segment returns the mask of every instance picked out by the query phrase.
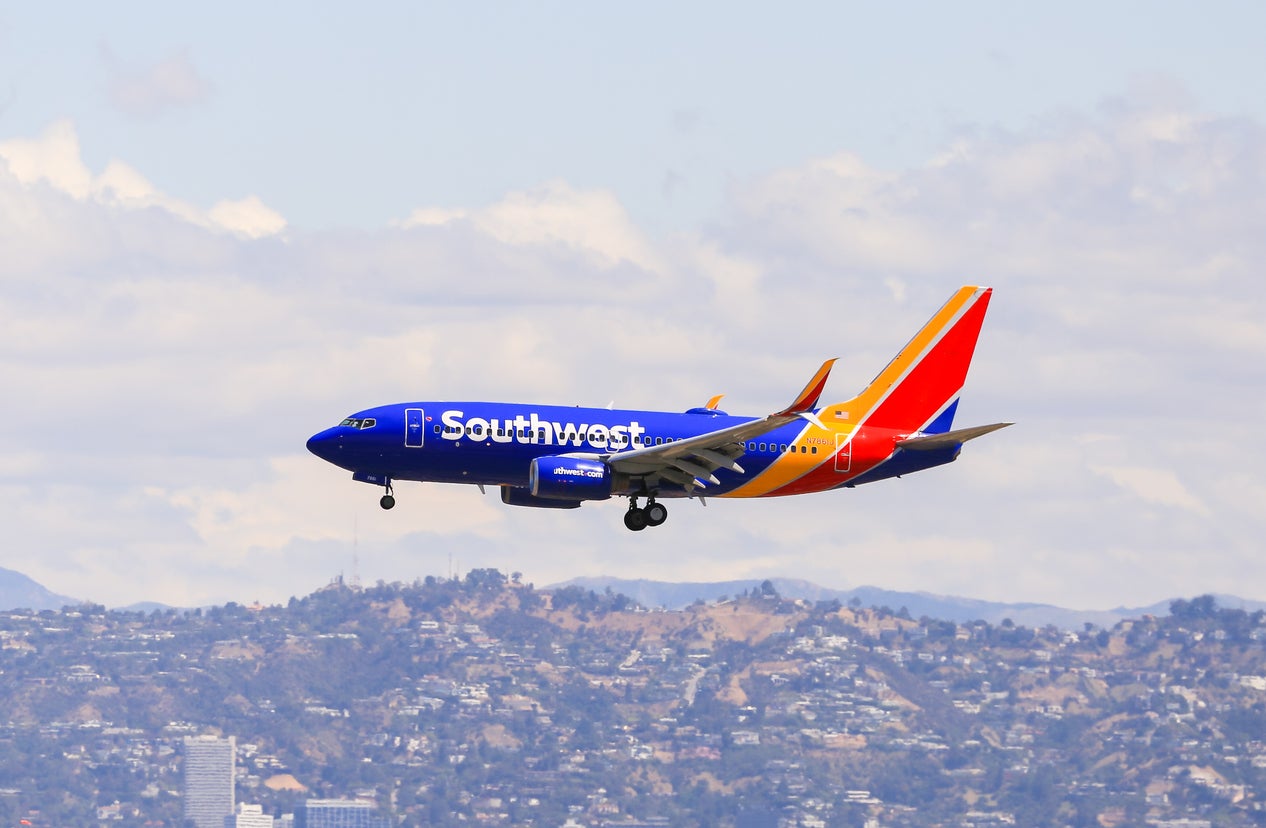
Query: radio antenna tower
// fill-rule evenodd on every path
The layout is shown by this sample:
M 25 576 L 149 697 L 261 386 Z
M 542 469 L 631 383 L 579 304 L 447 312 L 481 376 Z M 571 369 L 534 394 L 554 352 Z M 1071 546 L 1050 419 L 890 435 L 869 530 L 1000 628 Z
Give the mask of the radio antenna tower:
M 350 587 L 354 590 L 359 590 L 361 586 L 359 576 L 358 528 L 358 514 L 354 518 L 353 545 L 353 565 L 351 581 Z

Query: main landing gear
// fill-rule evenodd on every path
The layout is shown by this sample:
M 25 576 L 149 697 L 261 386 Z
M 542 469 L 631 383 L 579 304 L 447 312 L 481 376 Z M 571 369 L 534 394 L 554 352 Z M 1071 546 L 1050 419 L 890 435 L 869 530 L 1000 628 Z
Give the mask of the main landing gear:
M 389 482 L 386 486 L 386 493 L 380 498 L 380 505 L 382 509 L 387 510 L 392 509 L 396 503 L 393 493 L 392 487 Z
M 653 497 L 649 498 L 644 508 L 639 508 L 637 504 L 637 498 L 631 496 L 629 508 L 624 517 L 624 522 L 627 528 L 633 531 L 640 531 L 649 526 L 654 527 L 661 525 L 666 521 L 668 512 L 665 506 L 657 502 Z

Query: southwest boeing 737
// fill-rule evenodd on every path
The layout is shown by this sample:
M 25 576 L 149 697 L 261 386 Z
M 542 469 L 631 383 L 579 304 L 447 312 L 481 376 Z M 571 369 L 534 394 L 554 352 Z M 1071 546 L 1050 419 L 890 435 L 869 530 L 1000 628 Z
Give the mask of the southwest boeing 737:
M 1004 423 L 953 429 L 953 417 L 993 289 L 965 286 L 952 297 L 861 393 L 846 402 L 817 406 L 835 359 L 826 361 L 787 407 L 763 417 L 731 416 L 717 409 L 720 396 L 683 413 L 487 402 L 425 401 L 382 406 L 360 411 L 312 437 L 306 445 L 314 455 L 352 472 L 353 479 L 386 488 L 379 504 L 386 510 L 394 507 L 393 482 L 404 480 L 499 486 L 504 504 L 570 510 L 585 502 L 628 497 L 625 525 L 635 531 L 662 524 L 668 516 L 662 499 L 689 497 L 763 497 L 801 494 L 855 486 L 939 466 L 955 460 L 965 442 L 1011 424 Z

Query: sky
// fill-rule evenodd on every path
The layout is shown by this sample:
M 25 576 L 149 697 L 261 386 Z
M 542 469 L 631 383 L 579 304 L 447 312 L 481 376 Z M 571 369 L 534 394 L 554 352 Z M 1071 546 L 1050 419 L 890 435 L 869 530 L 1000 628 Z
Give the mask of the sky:
M 1258 435 L 1266 415 L 1266 50 L 1266 6 L 1254 3 L 876 4 L 615 4 L 225 3 L 193 8 L 163 3 L 0 6 L 0 381 L 7 410 L 0 436 L 0 562 L 63 594 L 108 605 L 282 602 L 343 577 L 392 582 L 492 566 L 541 586 L 585 574 L 693 582 L 789 576 L 841 589 L 863 585 L 1098 610 L 1213 592 L 1266 601 L 1266 443 Z M 790 498 L 672 503 L 667 525 L 630 534 L 619 499 L 568 512 L 512 508 L 472 487 L 401 483 L 392 512 L 378 509 L 379 492 L 305 452 L 306 437 L 369 405 L 416 400 L 498 400 L 684 411 L 721 392 L 728 412 L 758 416 L 785 406 L 825 357 L 840 357 L 823 400 L 853 397 L 960 284 L 996 289 L 955 424 L 1017 423 L 968 445 L 954 465 L 853 490 Z

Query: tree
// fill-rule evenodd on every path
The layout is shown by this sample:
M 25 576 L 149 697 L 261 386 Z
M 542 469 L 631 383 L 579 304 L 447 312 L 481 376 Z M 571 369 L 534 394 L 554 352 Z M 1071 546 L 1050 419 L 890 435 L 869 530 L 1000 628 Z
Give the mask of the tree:
M 1170 613 L 1173 618 L 1180 621 L 1197 621 L 1212 618 L 1216 615 L 1217 609 L 1216 599 L 1213 595 L 1205 594 L 1187 601 L 1179 598 L 1170 603 Z

